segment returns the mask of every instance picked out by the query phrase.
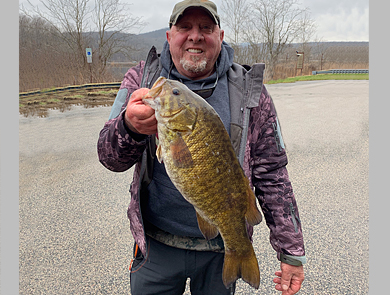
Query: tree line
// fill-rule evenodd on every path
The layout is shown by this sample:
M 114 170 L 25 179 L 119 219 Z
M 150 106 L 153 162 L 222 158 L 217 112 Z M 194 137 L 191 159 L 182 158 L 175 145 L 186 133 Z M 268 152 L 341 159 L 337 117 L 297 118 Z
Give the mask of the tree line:
M 120 81 L 122 77 L 116 76 L 108 64 L 113 61 L 139 61 L 140 55 L 144 59 L 149 48 L 142 48 L 142 38 L 136 39 L 137 35 L 133 34 L 145 24 L 140 16 L 134 16 L 130 13 L 129 6 L 118 0 L 40 0 L 42 10 L 30 4 L 28 8 L 21 5 L 19 19 L 20 91 L 26 91 L 31 89 L 52 87 L 93 82 Z M 304 52 L 304 68 L 301 73 L 310 74 L 312 70 L 318 70 L 336 63 L 351 68 L 361 68 L 368 67 L 368 46 L 350 48 L 338 47 L 330 47 L 320 40 L 311 43 L 316 34 L 316 23 L 310 16 L 310 10 L 306 7 L 302 7 L 298 0 L 223 0 L 219 10 L 222 21 L 222 27 L 225 31 L 225 39 L 235 50 L 235 62 L 251 65 L 257 62 L 264 62 L 266 66 L 266 80 L 296 76 L 297 51 Z M 92 64 L 87 64 L 86 48 L 93 48 Z M 163 31 L 161 39 L 155 38 L 156 46 L 161 48 L 165 35 Z
M 221 7 L 223 23 L 228 28 L 227 40 L 235 49 L 237 62 L 245 64 L 251 64 L 255 62 L 266 62 L 266 76 L 270 79 L 274 79 L 275 69 L 279 62 L 280 58 L 293 43 L 300 43 L 301 47 L 298 51 L 304 51 L 307 44 L 315 35 L 316 31 L 315 21 L 310 16 L 310 11 L 308 7 L 302 7 L 298 0 L 256 0 L 252 1 L 244 0 L 224 0 Z M 246 43 L 246 47 L 241 45 Z
M 108 63 L 115 54 L 130 55 L 133 49 L 128 40 L 132 32 L 138 30 L 144 23 L 141 17 L 132 15 L 128 4 L 123 3 L 119 0 L 40 0 L 42 9 L 29 3 L 29 7 L 21 6 L 19 17 L 19 29 L 20 85 L 29 87 L 31 79 L 38 80 L 54 78 L 49 74 L 55 72 L 62 71 L 65 75 L 52 82 L 51 86 L 58 86 L 58 84 L 82 84 L 90 81 L 92 76 L 94 82 L 104 81 L 109 75 L 107 68 Z M 92 48 L 92 65 L 88 64 L 86 52 L 86 48 Z M 36 80 L 38 89 L 42 83 Z M 71 76 L 65 76 L 71 72 Z

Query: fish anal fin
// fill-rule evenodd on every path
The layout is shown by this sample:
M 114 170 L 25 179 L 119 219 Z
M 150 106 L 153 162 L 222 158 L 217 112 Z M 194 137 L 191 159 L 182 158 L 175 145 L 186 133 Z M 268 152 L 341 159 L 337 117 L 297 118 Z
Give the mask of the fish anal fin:
M 208 240 L 215 238 L 218 234 L 218 230 L 216 226 L 212 224 L 207 221 L 197 212 L 196 213 L 197 219 L 199 228 L 205 238 Z
M 191 153 L 187 145 L 179 133 L 178 135 L 173 142 L 171 142 L 170 146 L 170 150 L 172 159 L 175 166 L 179 168 L 190 168 L 194 165 Z
M 160 163 L 162 163 L 163 160 L 162 155 L 162 149 L 161 145 L 158 145 L 156 151 L 156 155 L 159 162 Z
M 248 207 L 245 216 L 248 223 L 249 224 L 253 226 L 259 224 L 262 220 L 262 216 L 257 206 L 256 202 L 256 198 L 252 190 L 248 184 L 248 189 L 247 193 L 248 197 Z
M 258 289 L 260 284 L 260 273 L 257 259 L 252 246 L 246 255 L 238 255 L 237 251 L 233 251 L 226 249 L 225 254 L 223 269 L 223 273 L 222 277 L 224 285 L 228 288 L 239 278 L 240 278 L 256 289 Z

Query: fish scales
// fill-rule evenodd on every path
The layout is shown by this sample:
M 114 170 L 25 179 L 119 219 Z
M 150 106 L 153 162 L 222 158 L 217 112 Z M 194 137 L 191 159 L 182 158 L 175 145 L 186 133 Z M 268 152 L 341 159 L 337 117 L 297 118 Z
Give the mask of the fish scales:
M 255 225 L 261 221 L 261 215 L 257 207 L 254 194 L 233 150 L 229 136 L 220 118 L 213 108 L 202 98 L 191 91 L 183 84 L 179 82 L 160 77 L 149 92 L 149 97 L 143 99 L 144 103 L 151 106 L 155 110 L 158 128 L 159 145 L 157 149 L 157 156 L 159 160 L 164 162 L 167 173 L 173 183 L 187 201 L 193 205 L 197 213 L 199 229 L 208 240 L 220 233 L 225 245 L 225 257 L 223 271 L 223 282 L 227 287 L 240 277 L 254 287 L 259 288 L 260 277 L 257 259 L 247 233 L 246 222 Z

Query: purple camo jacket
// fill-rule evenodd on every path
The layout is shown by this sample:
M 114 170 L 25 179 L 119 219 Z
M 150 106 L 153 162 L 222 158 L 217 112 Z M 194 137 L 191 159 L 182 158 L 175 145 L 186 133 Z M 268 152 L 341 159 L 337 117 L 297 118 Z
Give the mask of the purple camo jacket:
M 267 224 L 270 230 L 270 243 L 277 253 L 278 260 L 284 259 L 285 255 L 298 256 L 304 256 L 305 252 L 300 219 L 296 201 L 286 167 L 287 163 L 287 158 L 280 132 L 275 108 L 271 97 L 263 84 L 257 106 L 250 108 L 249 124 L 242 166 L 257 197 Z M 127 72 L 121 85 L 118 95 L 126 95 L 125 102 L 121 108 L 119 115 L 105 123 L 98 140 L 98 154 L 100 162 L 108 169 L 115 172 L 125 171 L 135 165 L 132 184 L 130 189 L 131 199 L 128 209 L 128 217 L 130 221 L 130 227 L 132 234 L 142 253 L 146 254 L 146 241 L 140 207 L 140 189 L 145 172 L 142 167 L 145 166 L 147 152 L 150 146 L 150 137 L 134 134 L 125 126 L 123 116 L 125 107 L 132 92 L 141 87 L 141 83 L 144 69 L 149 64 L 147 59 L 146 64 L 142 61 Z M 248 231 L 251 239 L 253 232 L 253 228 L 249 226 Z

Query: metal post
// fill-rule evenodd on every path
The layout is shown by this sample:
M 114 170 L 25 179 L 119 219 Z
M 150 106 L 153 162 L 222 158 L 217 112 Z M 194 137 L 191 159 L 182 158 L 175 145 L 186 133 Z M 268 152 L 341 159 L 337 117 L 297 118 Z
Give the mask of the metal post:
M 92 68 L 91 63 L 89 63 L 90 75 L 90 82 L 92 85 Z
M 297 57 L 296 70 L 300 69 L 301 71 L 301 76 L 303 71 L 304 56 L 304 52 L 300 52 L 296 51 Z
M 92 83 L 92 65 L 91 67 L 92 61 L 92 49 L 90 48 L 86 48 L 87 62 L 89 64 L 90 74 L 90 83 Z

